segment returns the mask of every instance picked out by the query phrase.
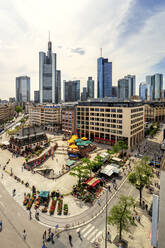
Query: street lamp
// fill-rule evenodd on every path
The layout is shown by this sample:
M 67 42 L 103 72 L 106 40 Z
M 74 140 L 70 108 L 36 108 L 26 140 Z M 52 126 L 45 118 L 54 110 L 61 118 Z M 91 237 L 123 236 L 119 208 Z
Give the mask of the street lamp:
M 105 222 L 105 248 L 107 248 L 107 219 L 108 215 L 107 211 L 108 211 L 107 207 L 108 197 L 108 188 L 106 191 L 106 215 L 105 219 L 106 217 Z

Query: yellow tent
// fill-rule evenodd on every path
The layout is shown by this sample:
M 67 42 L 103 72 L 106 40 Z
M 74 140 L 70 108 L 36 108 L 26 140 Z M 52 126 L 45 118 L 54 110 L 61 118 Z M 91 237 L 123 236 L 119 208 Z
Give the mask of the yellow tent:
M 70 145 L 69 148 L 75 149 L 79 148 L 75 145 Z
M 80 138 L 85 141 L 88 139 L 85 137 Z
M 78 137 L 77 135 L 72 135 L 72 138 L 70 138 L 74 140 L 79 138 Z
M 75 140 L 72 139 L 68 140 L 68 143 L 74 143 L 74 141 Z

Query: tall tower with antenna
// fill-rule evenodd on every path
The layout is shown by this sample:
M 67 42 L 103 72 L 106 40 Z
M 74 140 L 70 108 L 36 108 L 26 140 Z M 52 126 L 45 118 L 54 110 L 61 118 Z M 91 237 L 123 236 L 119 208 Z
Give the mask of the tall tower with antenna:
M 59 70 L 57 72 L 56 63 L 56 57 L 57 59 L 56 53 L 53 53 L 52 50 L 52 43 L 50 40 L 50 31 L 49 34 L 48 47 L 47 56 L 45 52 L 39 52 L 39 83 L 40 99 L 40 103 L 58 103 L 61 98 L 61 74 Z
M 102 57 L 102 48 L 100 48 L 100 58 L 97 59 L 97 97 L 100 98 L 108 97 L 112 97 L 112 62 L 108 62 L 108 59 Z

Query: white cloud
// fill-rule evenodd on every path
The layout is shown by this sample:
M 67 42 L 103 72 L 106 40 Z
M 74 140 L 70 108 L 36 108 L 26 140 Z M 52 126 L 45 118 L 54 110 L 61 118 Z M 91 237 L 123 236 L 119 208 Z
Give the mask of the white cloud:
M 1 1 L 0 6 L 0 30 L 1 34 L 0 49 L 1 56 L 0 59 L 0 98 L 5 98 L 15 95 L 15 76 L 28 74 L 31 78 L 31 83 L 32 97 L 33 99 L 33 91 L 38 88 L 38 62 L 39 58 L 38 54 L 40 50 L 47 51 L 48 32 L 50 29 L 51 35 L 51 40 L 53 44 L 53 49 L 57 54 L 57 66 L 62 72 L 62 79 L 81 79 L 82 83 L 82 87 L 86 85 L 87 76 L 93 76 L 96 81 L 97 65 L 97 59 L 100 55 L 100 47 L 103 47 L 103 56 L 109 58 L 113 63 L 113 82 L 116 83 L 118 79 L 128 73 L 136 74 L 138 79 L 144 79 L 145 74 L 150 73 L 150 68 L 164 57 L 164 51 L 165 47 L 164 43 L 165 33 L 162 23 L 164 24 L 165 14 L 162 10 L 155 12 L 155 15 L 147 16 L 147 19 L 136 33 L 124 37 L 124 42 L 122 42 L 122 36 L 121 36 L 123 25 L 121 25 L 128 17 L 135 0 L 78 0 L 63 0 L 59 1 L 55 0 L 14 0 L 10 0 Z M 71 52 L 73 48 L 81 48 L 86 53 L 82 56 Z M 129 25 L 130 29 L 135 27 Z

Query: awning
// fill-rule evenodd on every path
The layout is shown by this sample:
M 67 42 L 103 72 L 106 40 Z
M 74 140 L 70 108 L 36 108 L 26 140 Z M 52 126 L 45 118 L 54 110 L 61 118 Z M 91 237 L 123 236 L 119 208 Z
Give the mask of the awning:
M 70 145 L 69 148 L 75 149 L 79 148 L 75 145 Z
M 2 145 L 6 145 L 6 146 L 10 144 L 8 141 L 4 141 L 3 140 Z
M 79 143 L 83 141 L 80 139 L 75 139 L 76 144 L 78 141 Z
M 112 157 L 112 160 L 118 162 L 122 162 L 122 159 L 116 157 Z
M 88 139 L 85 137 L 80 138 L 85 141 Z
M 72 167 L 70 166 L 74 165 L 75 161 L 73 160 L 68 160 L 66 163 L 67 166 Z
M 97 178 L 93 178 L 93 177 L 89 179 L 84 183 L 92 187 L 95 187 L 99 182 L 100 184 L 101 180 Z
M 111 165 L 107 165 L 105 168 L 100 171 L 100 173 L 104 174 L 108 176 L 110 176 L 115 173 L 118 174 L 119 174 L 120 171 L 121 170 Z
M 49 196 L 49 191 L 41 191 L 39 195 L 39 197 L 48 198 Z

